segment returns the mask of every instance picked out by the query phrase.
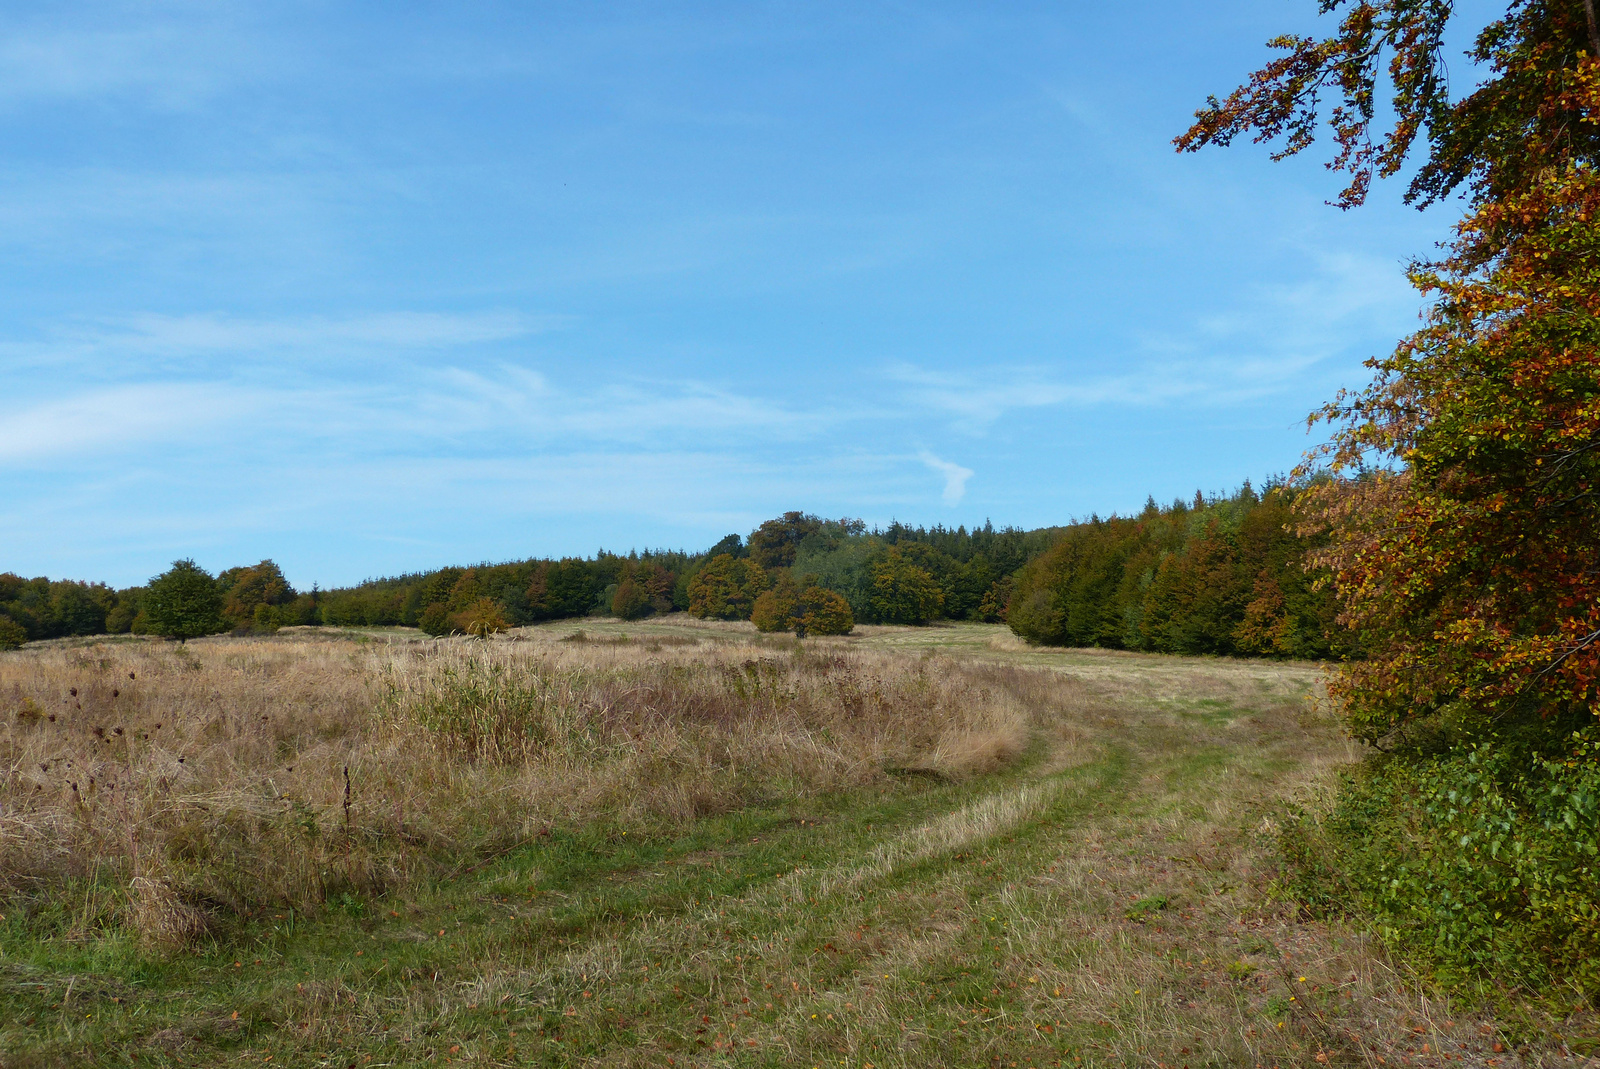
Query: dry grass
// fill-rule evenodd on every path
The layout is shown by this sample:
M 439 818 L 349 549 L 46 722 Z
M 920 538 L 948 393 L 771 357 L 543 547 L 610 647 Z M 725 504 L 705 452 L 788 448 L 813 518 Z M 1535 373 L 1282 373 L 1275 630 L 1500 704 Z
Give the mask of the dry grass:
M 564 624 L 489 643 L 376 644 L 303 638 L 26 651 L 0 659 L 0 707 L 8 718 L 3 859 L 15 895 L 110 871 L 127 891 L 118 915 L 158 943 L 193 941 L 201 926 L 265 900 L 241 885 L 248 874 L 279 900 L 317 901 L 370 885 L 392 890 L 299 923 L 268 915 L 182 954 L 138 952 L 99 968 L 44 920 L 1 932 L 0 1060 L 3 1069 L 62 1064 L 387 1064 L 693 1066 L 1245 1066 L 1578 1066 L 1583 1060 L 1549 1022 L 1510 1029 L 1484 1009 L 1435 997 L 1361 931 L 1309 919 L 1275 894 L 1274 822 L 1288 805 L 1326 789 L 1330 770 L 1353 756 L 1316 694 L 1314 666 L 1037 649 L 1011 645 L 994 628 L 882 629 L 798 646 L 733 625 L 584 623 L 583 642 Z M 81 779 L 77 798 L 54 770 L 23 786 L 24 765 L 60 759 Z M 352 769 L 347 823 L 342 769 Z
M 848 789 L 888 777 L 887 769 L 917 769 L 948 778 L 997 767 L 1020 753 L 1028 735 L 1028 713 L 984 668 L 953 672 L 867 650 L 778 651 L 722 634 L 717 642 L 560 642 L 538 641 L 366 644 L 310 638 L 119 644 L 23 651 L 0 659 L 0 889 L 37 894 L 89 876 L 134 888 L 124 912 L 152 940 L 192 940 L 210 919 L 272 907 L 312 908 L 334 895 L 383 891 L 448 866 L 461 867 L 553 826 L 599 826 L 617 833 L 688 820 L 761 800 Z

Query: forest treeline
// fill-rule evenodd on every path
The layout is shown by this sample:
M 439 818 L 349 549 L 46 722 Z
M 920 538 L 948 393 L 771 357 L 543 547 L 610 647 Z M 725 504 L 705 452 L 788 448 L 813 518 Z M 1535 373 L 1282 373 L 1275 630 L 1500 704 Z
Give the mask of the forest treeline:
M 296 591 L 272 560 L 224 570 L 180 625 L 158 610 L 149 585 L 119 590 L 100 584 L 0 575 L 0 643 L 102 633 L 201 634 L 222 631 L 270 631 L 296 625 L 419 627 L 430 634 L 482 634 L 549 620 L 601 615 L 633 619 L 680 610 L 706 619 L 754 619 L 760 629 L 843 634 L 857 623 L 924 624 L 938 620 L 1004 621 L 1029 642 L 1176 652 L 1322 658 L 1341 653 L 1330 604 L 1302 568 L 1306 545 L 1290 528 L 1295 488 L 1279 484 L 1259 494 L 1247 483 L 1235 493 L 1160 506 L 1151 501 L 1136 518 L 1113 517 L 1042 529 L 890 526 L 868 530 L 864 522 L 791 512 L 763 523 L 746 538 L 732 533 L 703 553 L 660 550 L 455 567 L 370 581 L 343 589 Z M 202 572 L 185 562 L 184 580 L 192 586 Z

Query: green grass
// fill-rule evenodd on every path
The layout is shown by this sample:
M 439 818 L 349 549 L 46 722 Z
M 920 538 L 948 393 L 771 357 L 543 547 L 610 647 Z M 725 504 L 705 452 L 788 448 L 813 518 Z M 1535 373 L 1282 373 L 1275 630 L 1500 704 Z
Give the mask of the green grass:
M 1089 737 L 1072 744 L 1046 719 L 1022 760 L 1004 772 L 956 784 L 910 775 L 871 790 L 752 807 L 650 837 L 561 826 L 479 867 L 390 898 L 342 898 L 312 918 L 286 913 L 242 918 L 197 952 L 155 954 L 113 929 L 85 938 L 82 911 L 95 909 L 89 888 L 10 910 L 0 926 L 0 1065 L 326 1065 L 979 1066 L 1367 1064 L 1378 1052 L 1427 1064 L 1419 1044 L 1469 1026 L 1433 1017 L 1358 934 L 1311 922 L 1271 897 L 1270 823 L 1288 797 L 1321 781 L 1344 749 L 1331 724 L 1300 714 L 1310 669 L 1006 650 L 952 628 L 976 656 L 1042 663 L 1099 680 L 1103 704 L 1078 714 Z M 867 636 L 920 655 L 951 637 L 935 632 Z

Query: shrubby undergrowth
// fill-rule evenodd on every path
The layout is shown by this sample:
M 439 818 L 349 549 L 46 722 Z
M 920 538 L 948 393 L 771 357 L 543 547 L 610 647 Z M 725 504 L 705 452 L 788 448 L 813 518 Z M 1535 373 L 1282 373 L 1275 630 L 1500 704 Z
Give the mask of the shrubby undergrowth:
M 1591 725 L 1559 739 L 1541 732 L 1494 736 L 1448 745 L 1437 739 L 1373 758 L 1342 778 L 1333 805 L 1326 812 L 1297 814 L 1281 835 L 1291 891 L 1316 910 L 1364 916 L 1387 941 L 1424 963 L 1445 983 L 1464 986 L 1483 979 L 1512 988 L 1600 998 L 1600 731 Z

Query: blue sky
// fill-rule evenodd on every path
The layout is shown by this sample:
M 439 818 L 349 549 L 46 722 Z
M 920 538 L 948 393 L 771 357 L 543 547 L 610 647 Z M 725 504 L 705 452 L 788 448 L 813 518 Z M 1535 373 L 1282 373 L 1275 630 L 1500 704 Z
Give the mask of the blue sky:
M 1273 165 L 1255 145 L 1179 157 L 1168 144 L 1208 93 L 1223 93 L 1263 60 L 1269 35 L 1316 28 L 1309 0 L 1235 3 L 333 4 L 56 4 L 0 15 L 0 549 L 0 570 L 136 584 L 183 555 L 213 569 L 273 557 L 302 588 L 456 563 L 656 546 L 700 548 L 789 508 L 883 522 L 1047 525 L 1288 471 L 1308 444 L 1302 419 L 1418 322 L 1403 263 L 1445 237 L 1460 208 L 1405 209 L 1392 183 L 1355 213 L 1325 206 L 1341 184 L 1312 158 Z

